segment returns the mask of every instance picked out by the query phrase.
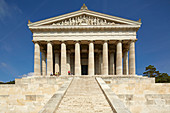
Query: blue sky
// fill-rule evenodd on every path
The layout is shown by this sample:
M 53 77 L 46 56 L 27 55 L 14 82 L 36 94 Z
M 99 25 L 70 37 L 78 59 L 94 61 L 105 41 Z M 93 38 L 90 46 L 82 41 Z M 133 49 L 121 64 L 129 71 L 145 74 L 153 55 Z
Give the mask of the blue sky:
M 141 75 L 144 71 L 146 66 L 150 65 L 154 65 L 160 72 L 168 73 L 170 76 L 170 27 L 170 0 L 60 0 L 62 1 L 56 0 L 0 0 L 0 81 L 6 81 L 13 80 L 24 74 L 29 74 L 27 73 L 33 72 L 33 60 L 34 46 L 32 42 L 32 34 L 28 28 L 27 23 L 29 19 L 33 22 L 52 17 L 71 12 L 79 10 L 81 6 L 85 3 L 89 9 L 95 11 L 111 15 L 133 20 L 138 20 L 140 17 L 142 20 L 142 25 L 137 34 L 138 41 L 136 43 L 136 62 L 137 74 Z

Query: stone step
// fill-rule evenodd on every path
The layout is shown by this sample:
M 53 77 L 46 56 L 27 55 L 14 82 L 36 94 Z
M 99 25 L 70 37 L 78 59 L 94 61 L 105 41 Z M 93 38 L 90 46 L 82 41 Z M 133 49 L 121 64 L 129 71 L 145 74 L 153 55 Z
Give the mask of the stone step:
M 78 78 L 74 78 L 74 79 L 63 98 L 59 106 L 56 110 L 55 113 L 113 113 L 113 112 L 103 93 L 100 88 L 94 77 L 86 77 L 88 78 L 82 77 L 76 77 Z

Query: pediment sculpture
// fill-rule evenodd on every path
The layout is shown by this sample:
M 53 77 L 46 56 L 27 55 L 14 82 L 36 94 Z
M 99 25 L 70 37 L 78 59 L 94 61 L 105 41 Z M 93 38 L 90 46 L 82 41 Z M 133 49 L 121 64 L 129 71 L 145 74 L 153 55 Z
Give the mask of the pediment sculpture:
M 67 25 L 65 26 L 69 25 L 73 25 L 71 26 L 78 25 L 115 25 L 115 23 L 107 20 L 105 19 L 100 18 L 96 17 L 89 16 L 85 15 L 80 15 L 82 16 L 74 17 L 58 22 L 54 23 L 51 24 L 53 25 L 57 25 L 61 26 L 60 25 L 62 26 Z

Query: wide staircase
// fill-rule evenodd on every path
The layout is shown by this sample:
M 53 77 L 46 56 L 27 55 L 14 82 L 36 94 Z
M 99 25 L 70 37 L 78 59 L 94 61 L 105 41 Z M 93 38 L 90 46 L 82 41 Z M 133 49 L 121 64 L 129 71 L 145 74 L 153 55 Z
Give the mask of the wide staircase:
M 58 107 L 55 111 L 55 113 L 113 113 L 111 107 L 108 102 L 94 77 L 82 77 L 78 78 L 74 78 L 66 93 L 61 101 L 60 105 Z

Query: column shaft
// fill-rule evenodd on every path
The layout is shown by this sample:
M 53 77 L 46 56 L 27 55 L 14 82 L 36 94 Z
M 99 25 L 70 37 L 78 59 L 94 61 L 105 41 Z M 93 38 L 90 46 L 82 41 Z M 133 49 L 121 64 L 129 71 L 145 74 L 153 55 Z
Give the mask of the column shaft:
M 108 75 L 108 44 L 106 40 L 103 45 L 103 73 L 104 75 Z
M 120 40 L 117 44 L 117 49 L 116 62 L 116 75 L 122 75 L 122 43 Z
M 128 75 L 128 50 L 125 50 L 123 56 L 123 73 L 124 75 Z
M 68 72 L 67 71 L 66 62 L 67 64 L 66 53 L 66 44 L 63 42 L 61 45 L 61 75 L 67 75 Z
M 102 70 L 101 66 L 102 62 L 102 55 L 100 51 L 99 56 L 99 75 L 102 75 L 102 71 L 100 70 Z
M 115 69 L 114 58 L 114 52 L 111 52 L 110 55 L 110 75 L 115 75 L 115 70 L 114 67 Z
M 96 54 L 95 59 L 95 75 L 99 75 L 99 54 Z
M 46 55 L 45 51 L 42 51 L 41 53 L 42 59 L 41 57 L 42 63 L 42 75 L 45 76 L 47 75 L 46 70 Z
M 81 61 L 80 50 L 80 46 L 79 42 L 76 42 L 75 47 L 75 75 L 81 75 Z
M 40 47 L 38 43 L 36 41 L 35 43 L 34 46 L 35 44 L 34 51 L 34 75 L 36 76 L 40 76 L 41 75 L 40 64 Z
M 53 75 L 53 51 L 52 42 L 48 42 L 47 45 L 47 76 L 50 76 L 51 72 Z
M 88 75 L 94 75 L 94 46 L 93 42 L 90 42 L 89 45 L 89 53 L 88 66 Z
M 136 71 L 135 73 L 135 42 L 133 41 L 131 41 L 129 49 L 129 74 L 131 75 L 135 75 Z
M 70 51 L 68 51 L 67 54 L 67 74 L 68 76 L 68 71 L 71 71 L 70 62 Z
M 59 52 L 55 52 L 55 73 L 58 72 L 60 72 L 59 59 Z

